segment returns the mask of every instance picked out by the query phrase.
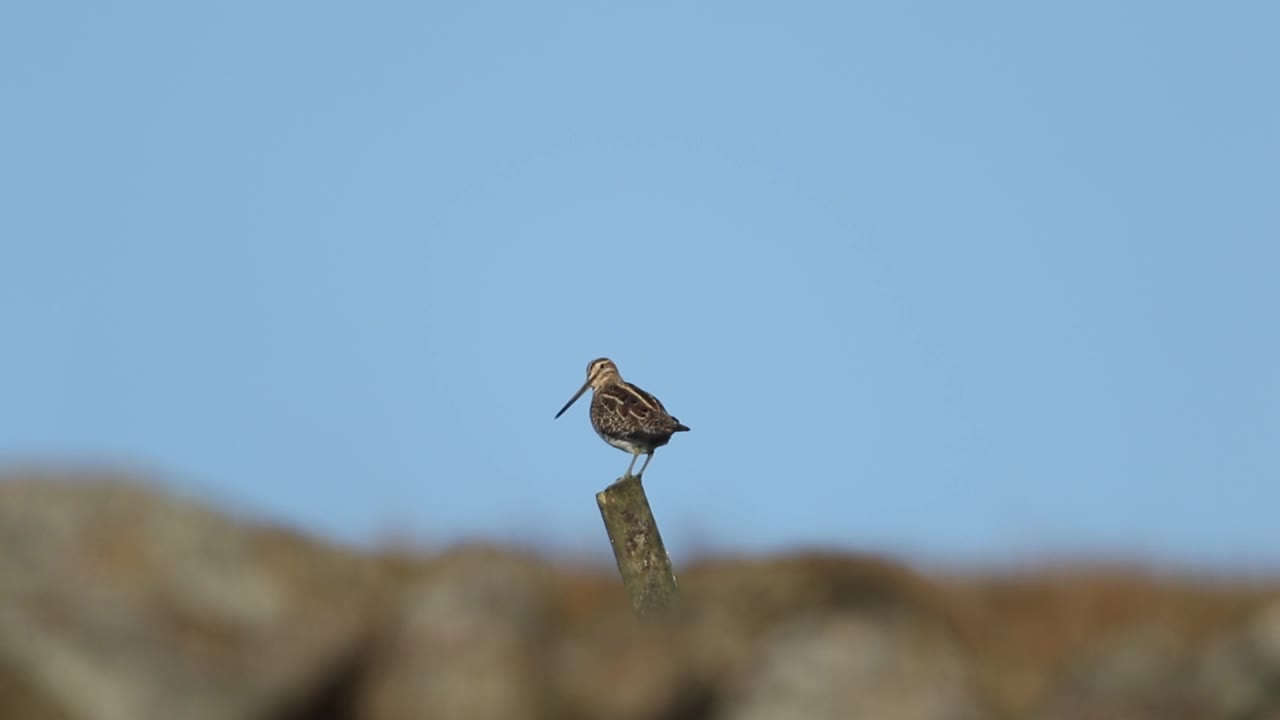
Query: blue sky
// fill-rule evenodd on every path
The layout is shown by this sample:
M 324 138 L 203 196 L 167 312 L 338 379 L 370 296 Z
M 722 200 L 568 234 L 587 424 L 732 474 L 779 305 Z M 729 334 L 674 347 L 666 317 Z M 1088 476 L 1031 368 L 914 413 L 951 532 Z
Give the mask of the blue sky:
M 1077 554 L 1205 565 L 1280 564 L 1280 104 L 1274 3 L 538 3 L 18 3 L 0 8 L 0 390 L 0 461 L 145 468 L 168 486 L 249 514 L 349 542 L 503 540 L 589 557 L 608 552 L 592 495 L 624 470 L 628 459 L 591 433 L 584 403 L 553 421 L 595 357 L 608 356 L 694 430 L 657 452 L 645 483 L 673 556 L 831 546 L 966 564 Z

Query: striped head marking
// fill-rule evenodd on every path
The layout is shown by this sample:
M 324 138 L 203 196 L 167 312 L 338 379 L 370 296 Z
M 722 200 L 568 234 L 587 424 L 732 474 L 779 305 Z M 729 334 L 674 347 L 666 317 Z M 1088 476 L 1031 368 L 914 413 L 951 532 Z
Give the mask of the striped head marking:
M 620 380 L 620 376 L 616 366 L 609 358 L 599 358 L 590 362 L 587 367 L 587 385 L 594 389 L 606 384 Z

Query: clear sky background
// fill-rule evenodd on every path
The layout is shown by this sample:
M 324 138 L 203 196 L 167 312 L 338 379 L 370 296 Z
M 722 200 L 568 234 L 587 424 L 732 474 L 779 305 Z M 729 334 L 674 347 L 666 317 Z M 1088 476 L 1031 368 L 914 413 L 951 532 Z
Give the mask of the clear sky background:
M 674 557 L 824 546 L 965 564 L 1081 554 L 1218 567 L 1280 563 L 1280 6 L 1272 2 L 499 3 L 17 2 L 0 10 L 0 462 L 142 468 L 167 486 L 245 513 L 347 542 L 500 540 L 593 557 L 608 553 L 593 494 L 623 472 L 629 459 L 593 435 L 584 402 L 553 421 L 595 357 L 606 355 L 692 429 L 658 452 L 644 481 Z

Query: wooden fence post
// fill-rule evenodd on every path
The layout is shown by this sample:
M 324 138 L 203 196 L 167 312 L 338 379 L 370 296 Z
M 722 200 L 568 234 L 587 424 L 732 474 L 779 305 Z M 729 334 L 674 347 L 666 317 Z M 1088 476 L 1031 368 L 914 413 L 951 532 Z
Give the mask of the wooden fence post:
M 677 581 L 639 477 L 632 476 L 621 479 L 595 495 L 610 540 L 621 576 L 635 613 L 641 617 L 656 615 L 673 606 L 677 593 Z

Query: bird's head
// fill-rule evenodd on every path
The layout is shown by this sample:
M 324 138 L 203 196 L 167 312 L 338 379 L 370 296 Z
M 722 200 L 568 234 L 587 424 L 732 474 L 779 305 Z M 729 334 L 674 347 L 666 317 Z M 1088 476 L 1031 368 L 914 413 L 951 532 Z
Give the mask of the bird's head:
M 609 358 L 599 358 L 590 362 L 587 367 L 587 379 L 581 387 L 558 412 L 555 417 L 559 417 L 585 393 L 587 389 L 598 389 L 603 386 L 621 380 L 616 366 Z

